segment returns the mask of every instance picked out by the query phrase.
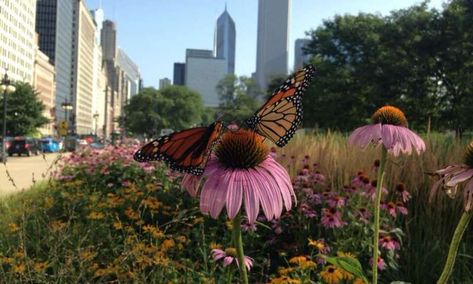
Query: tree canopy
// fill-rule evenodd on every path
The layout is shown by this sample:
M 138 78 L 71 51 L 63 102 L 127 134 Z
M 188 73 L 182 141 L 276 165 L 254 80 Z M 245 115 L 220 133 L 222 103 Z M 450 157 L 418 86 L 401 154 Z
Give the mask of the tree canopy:
M 248 118 L 252 116 L 257 109 L 259 104 L 256 98 L 260 93 L 257 88 L 255 82 L 250 78 L 244 76 L 238 77 L 233 74 L 227 74 L 218 84 L 216 88 L 220 99 L 220 104 L 217 111 L 221 116 L 221 119 L 229 122 L 232 121 L 242 123 Z
M 441 12 L 430 8 L 424 3 L 405 9 L 394 11 L 388 16 L 365 14 L 337 16 L 310 32 L 311 41 L 305 52 L 312 55 L 312 63 L 316 66 L 317 74 L 304 99 L 305 118 L 303 123 L 307 127 L 318 127 L 349 130 L 364 123 L 377 108 L 387 104 L 398 106 L 405 111 L 411 127 L 424 130 L 431 125 L 436 129 L 455 129 L 460 132 L 471 126 L 473 117 L 466 115 L 473 110 L 472 100 L 473 50 L 472 5 L 470 0 L 452 0 Z
M 8 94 L 7 95 L 6 130 L 7 136 L 20 136 L 33 135 L 37 133 L 37 129 L 50 121 L 43 115 L 44 108 L 45 108 L 38 96 L 38 94 L 29 83 L 23 82 L 16 82 L 15 85 L 16 89 L 14 93 Z M 0 117 L 3 118 L 3 102 L 4 98 L 3 93 L 0 93 Z M 3 131 L 3 122 L 0 126 L 0 131 Z
M 183 86 L 171 86 L 159 91 L 151 87 L 145 88 L 138 94 L 132 97 L 124 109 L 124 115 L 120 118 L 120 122 L 125 128 L 129 132 L 140 135 L 145 135 L 149 137 L 157 136 L 160 130 L 166 128 L 170 128 L 174 130 L 180 130 L 199 125 L 204 117 L 204 109 L 202 100 L 199 94 Z

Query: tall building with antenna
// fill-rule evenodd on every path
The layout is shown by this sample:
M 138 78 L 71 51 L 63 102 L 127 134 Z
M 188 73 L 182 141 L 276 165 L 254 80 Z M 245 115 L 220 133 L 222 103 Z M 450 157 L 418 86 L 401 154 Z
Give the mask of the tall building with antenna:
M 225 11 L 221 14 L 217 20 L 214 39 L 214 49 L 217 58 L 222 59 L 227 60 L 226 73 L 234 74 L 235 66 L 235 56 L 236 34 L 235 24 L 233 20 L 227 10 L 227 6 L 225 3 Z

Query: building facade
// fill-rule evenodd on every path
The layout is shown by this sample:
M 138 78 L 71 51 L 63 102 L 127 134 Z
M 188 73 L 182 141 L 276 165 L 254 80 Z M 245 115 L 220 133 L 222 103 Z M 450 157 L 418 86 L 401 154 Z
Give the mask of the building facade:
M 227 68 L 227 63 L 225 59 L 220 59 L 213 56 L 213 50 L 186 49 L 186 60 L 185 85 L 189 88 L 199 93 L 201 96 L 206 107 L 218 107 L 220 101 L 216 89 L 216 87 L 220 80 L 225 76 Z
M 74 25 L 75 27 L 73 41 L 74 52 L 73 71 L 73 83 L 74 89 L 72 105 L 73 103 L 72 130 L 78 134 L 88 134 L 93 133 L 93 125 L 94 73 L 94 50 L 96 25 L 92 17 L 83 0 L 75 1 Z
M 171 80 L 168 78 L 164 78 L 159 80 L 159 90 L 161 90 L 171 85 Z
M 310 42 L 310 40 L 308 39 L 296 39 L 294 49 L 294 71 L 299 69 L 303 67 L 305 63 L 306 64 L 309 63 L 310 55 L 305 54 L 304 48 L 306 48 Z
M 127 88 L 125 92 L 126 100 L 129 100 L 133 96 L 139 93 L 140 89 L 139 87 L 139 83 L 141 75 L 137 64 L 128 56 L 124 50 L 118 48 L 117 57 L 117 65 L 123 70 L 126 81 Z
M 36 0 L 26 0 L 20 1 L 4 0 L 0 2 L 0 67 L 5 70 L 8 70 L 8 74 L 10 78 L 16 81 L 23 81 L 31 84 L 33 80 L 33 73 L 36 47 L 35 38 Z
M 214 48 L 217 58 L 224 59 L 227 61 L 226 73 L 234 74 L 235 66 L 235 57 L 236 37 L 236 33 L 235 24 L 233 20 L 225 7 L 225 11 L 221 14 L 217 20 L 214 39 Z
M 174 63 L 173 76 L 173 85 L 185 85 L 185 63 Z
M 259 0 L 258 7 L 257 49 L 257 53 L 255 79 L 259 87 L 264 90 L 273 77 L 280 76 L 286 76 L 288 71 L 288 54 L 289 46 L 288 46 L 290 19 L 290 0 Z
M 44 116 L 49 119 L 49 123 L 38 129 L 42 135 L 47 136 L 52 136 L 56 134 L 55 125 L 55 95 L 56 91 L 55 72 L 54 66 L 50 62 L 48 56 L 42 52 L 37 48 L 35 58 L 32 87 L 38 92 L 39 98 L 45 107 L 43 113 Z
M 62 107 L 62 103 L 71 103 L 73 95 L 72 77 L 73 73 L 72 65 L 74 57 L 73 36 L 73 24 L 74 1 L 70 0 L 38 0 L 36 14 L 36 31 L 39 35 L 38 45 L 40 50 L 48 56 L 55 68 L 56 74 L 56 85 L 55 108 L 56 123 L 65 120 L 65 111 Z

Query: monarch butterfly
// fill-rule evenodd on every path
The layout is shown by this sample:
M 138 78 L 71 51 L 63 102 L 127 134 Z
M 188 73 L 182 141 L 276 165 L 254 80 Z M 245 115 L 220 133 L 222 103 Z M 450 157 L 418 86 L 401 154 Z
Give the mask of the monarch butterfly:
M 311 64 L 297 71 L 292 77 L 291 75 L 280 87 L 276 89 L 266 103 L 252 116 L 246 122 L 249 128 L 271 140 L 280 147 L 285 146 L 292 137 L 301 121 L 303 112 L 302 107 L 302 97 L 314 75 L 315 69 Z
M 200 127 L 188 129 L 165 136 L 163 136 L 146 144 L 134 154 L 134 159 L 139 162 L 144 162 L 154 160 L 162 160 L 168 164 L 172 169 L 200 176 L 203 172 L 213 145 L 218 141 L 222 128 L 222 124 L 219 120 L 207 127 Z

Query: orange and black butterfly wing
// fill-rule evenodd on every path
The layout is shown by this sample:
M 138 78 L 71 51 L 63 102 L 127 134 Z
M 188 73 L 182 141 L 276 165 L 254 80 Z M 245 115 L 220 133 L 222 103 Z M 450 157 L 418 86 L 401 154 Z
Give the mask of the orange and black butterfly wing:
M 285 146 L 294 134 L 302 120 L 303 115 L 302 100 L 303 95 L 310 83 L 316 71 L 312 65 L 308 65 L 298 71 L 284 82 L 281 86 L 274 91 L 272 96 L 268 100 L 253 116 L 246 121 L 248 127 L 271 140 L 280 147 Z
M 208 127 L 199 127 L 185 130 L 161 137 L 146 144 L 134 154 L 134 159 L 139 162 L 144 162 L 156 160 L 162 160 L 171 167 L 171 169 L 196 175 L 201 175 L 203 172 L 212 148 L 214 144 L 218 141 L 222 128 L 222 122 L 216 122 Z

